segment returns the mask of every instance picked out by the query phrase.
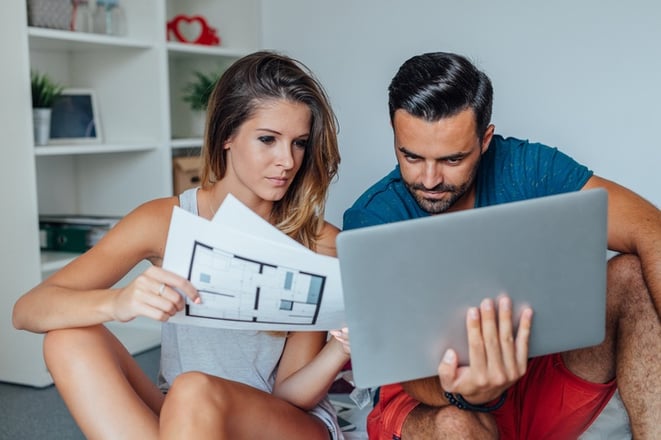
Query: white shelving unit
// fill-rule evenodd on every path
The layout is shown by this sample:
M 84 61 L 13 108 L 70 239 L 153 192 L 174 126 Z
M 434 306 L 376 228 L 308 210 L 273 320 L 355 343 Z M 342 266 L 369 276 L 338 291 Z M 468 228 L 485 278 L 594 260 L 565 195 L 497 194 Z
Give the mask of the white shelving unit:
M 5 156 L 17 169 L 0 178 L 0 185 L 11 191 L 5 199 L 19 220 L 22 235 L 8 243 L 20 258 L 5 257 L 2 263 L 3 277 L 22 277 L 15 283 L 8 283 L 11 291 L 0 300 L 7 313 L 0 321 L 0 349 L 4 353 L 0 362 L 0 380 L 38 386 L 48 385 L 50 381 L 41 357 L 41 337 L 11 328 L 11 308 L 18 297 L 45 276 L 65 265 L 77 255 L 68 253 L 40 252 L 38 240 L 38 214 L 122 216 L 146 200 L 172 195 L 172 157 L 196 150 L 202 145 L 202 138 L 192 132 L 192 113 L 181 99 L 184 86 L 192 77 L 194 71 L 221 71 L 238 58 L 261 47 L 261 0 L 149 0 L 133 1 L 123 0 L 128 33 L 120 37 L 32 27 L 27 25 L 26 3 L 10 1 L 0 21 L 0 36 L 11 43 L 0 49 L 7 65 L 18 69 L 2 88 L 13 100 L 0 104 L 0 116 L 20 119 L 20 123 L 7 132 L 4 140 L 16 150 Z M 32 135 L 29 82 L 30 69 L 45 73 L 67 87 L 94 89 L 104 138 L 100 144 L 34 146 Z M 179 14 L 190 16 L 203 15 L 222 40 L 220 46 L 204 46 L 167 40 L 166 22 Z M 133 353 L 160 343 L 160 325 L 148 320 L 137 320 L 133 323 L 108 325 Z M 0 227 L 16 229 L 16 218 L 0 218 Z M 25 361 L 36 365 L 35 372 L 25 372 Z M 126 282 L 135 274 L 130 274 L 121 282 Z M 17 175 L 22 177 L 17 181 L 9 181 Z

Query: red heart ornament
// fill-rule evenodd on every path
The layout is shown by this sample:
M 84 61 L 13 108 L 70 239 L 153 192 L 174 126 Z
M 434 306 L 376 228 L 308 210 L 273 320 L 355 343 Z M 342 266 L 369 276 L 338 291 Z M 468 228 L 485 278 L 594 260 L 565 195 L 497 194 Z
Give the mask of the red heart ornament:
M 209 26 L 205 18 L 199 15 L 194 16 L 178 15 L 167 23 L 167 33 L 169 41 L 174 37 L 178 42 L 207 45 L 220 45 L 220 38 L 217 34 L 216 29 Z

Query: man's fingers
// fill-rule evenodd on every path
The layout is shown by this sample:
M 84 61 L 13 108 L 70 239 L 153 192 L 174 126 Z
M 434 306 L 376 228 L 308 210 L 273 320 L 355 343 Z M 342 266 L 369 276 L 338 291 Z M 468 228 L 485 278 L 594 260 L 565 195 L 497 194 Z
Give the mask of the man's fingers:
M 502 296 L 498 299 L 499 333 L 499 337 L 503 364 L 509 380 L 518 376 L 518 366 L 516 356 L 516 351 L 514 342 L 512 316 L 512 304 L 510 298 L 506 296 Z
M 480 311 L 475 306 L 468 309 L 466 320 L 466 324 L 468 337 L 469 363 L 472 369 L 479 371 L 485 371 L 487 367 L 487 363 L 480 316 Z
M 516 336 L 515 344 L 516 346 L 516 357 L 519 368 L 520 374 L 522 374 L 526 371 L 528 358 L 528 354 L 530 331 L 532 323 L 533 310 L 527 306 L 522 312 Z
M 482 300 L 480 307 L 482 335 L 484 341 L 487 363 L 487 368 L 492 369 L 497 368 L 498 370 L 502 369 L 502 355 L 498 330 L 500 323 L 497 322 L 496 316 L 496 312 L 493 300 L 489 298 Z
M 438 368 L 438 373 L 442 388 L 446 391 L 453 392 L 454 390 L 457 373 L 458 363 L 458 359 L 456 354 L 453 349 L 448 349 L 445 353 L 441 362 Z

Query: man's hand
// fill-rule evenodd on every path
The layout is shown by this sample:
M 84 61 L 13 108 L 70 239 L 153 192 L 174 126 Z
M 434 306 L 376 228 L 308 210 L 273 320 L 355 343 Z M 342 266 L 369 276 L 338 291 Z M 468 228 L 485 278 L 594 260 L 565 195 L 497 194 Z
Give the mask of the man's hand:
M 469 402 L 476 405 L 488 402 L 498 397 L 524 375 L 527 367 L 529 338 L 532 319 L 532 309 L 527 307 L 522 312 L 518 329 L 515 338 L 513 326 L 511 300 L 505 296 L 498 298 L 497 311 L 492 299 L 484 299 L 479 308 L 474 307 L 468 310 L 466 324 L 468 333 L 469 355 L 469 365 L 460 368 L 456 353 L 451 349 L 446 352 L 438 369 L 441 387 L 446 391 L 461 394 Z
M 533 310 L 527 307 L 522 311 L 516 336 L 514 334 L 512 315 L 512 304 L 509 297 L 503 296 L 498 299 L 497 312 L 492 299 L 484 299 L 479 308 L 469 308 L 466 322 L 468 335 L 469 357 L 467 366 L 460 366 L 455 350 L 447 350 L 438 368 L 438 376 L 401 383 L 403 388 L 415 399 L 429 406 L 444 406 L 448 404 L 443 395 L 443 391 L 461 394 L 470 404 L 479 405 L 497 398 L 525 374 L 527 366 L 528 347 Z

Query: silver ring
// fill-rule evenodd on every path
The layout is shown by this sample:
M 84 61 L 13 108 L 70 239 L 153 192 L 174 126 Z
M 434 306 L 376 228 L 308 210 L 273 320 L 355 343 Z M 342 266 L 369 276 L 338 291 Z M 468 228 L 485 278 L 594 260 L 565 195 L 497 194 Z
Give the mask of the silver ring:
M 162 283 L 159 287 L 158 291 L 157 292 L 158 295 L 161 296 L 163 295 L 165 287 L 165 283 Z

